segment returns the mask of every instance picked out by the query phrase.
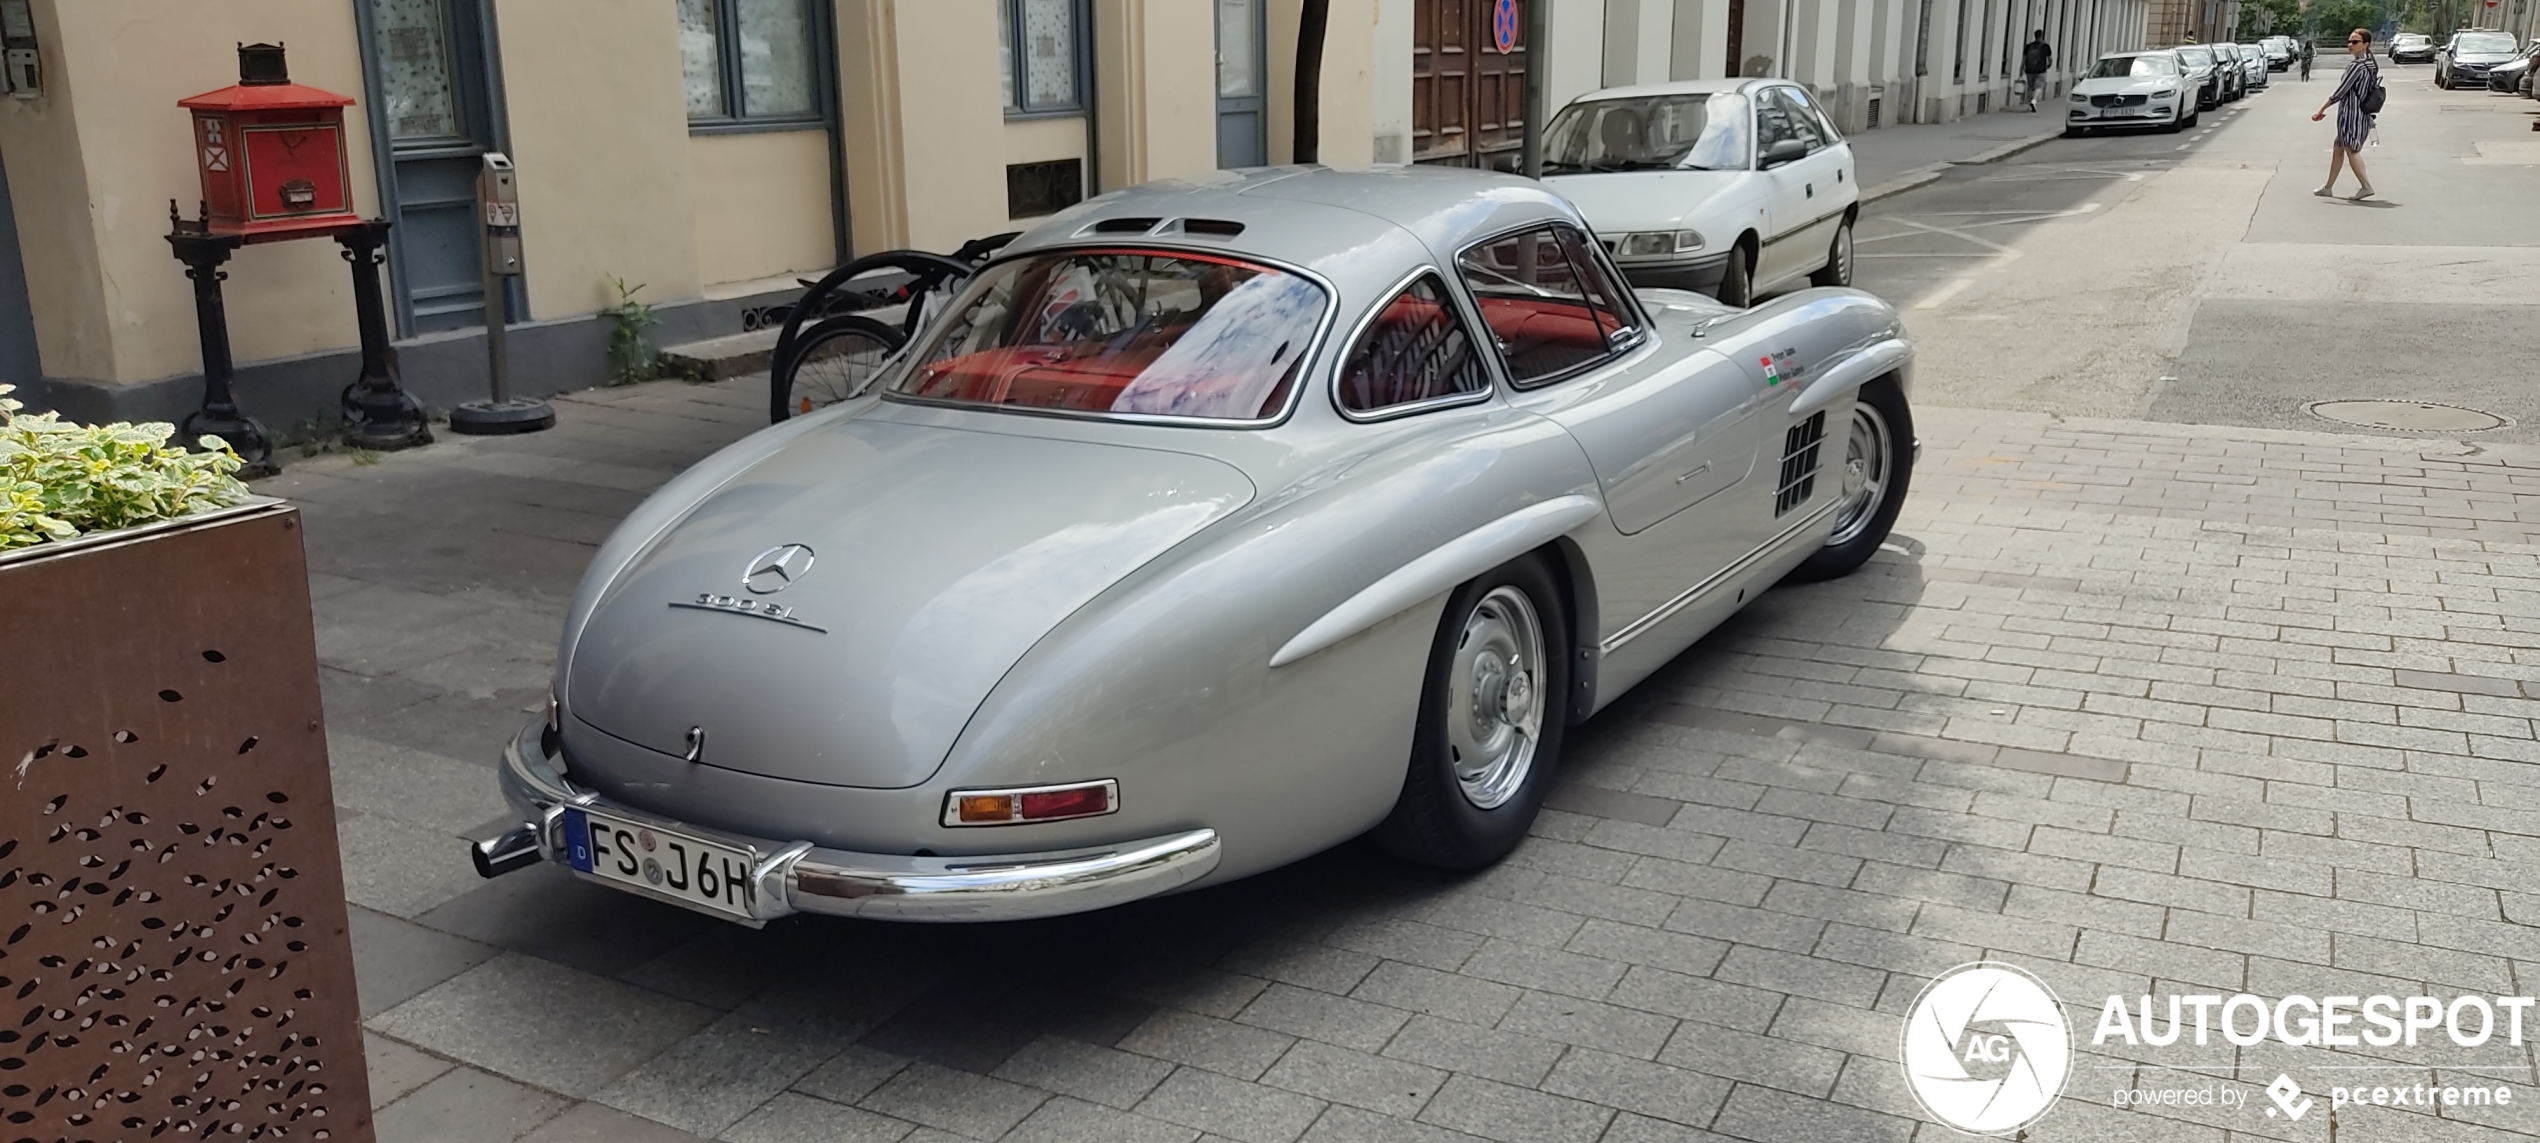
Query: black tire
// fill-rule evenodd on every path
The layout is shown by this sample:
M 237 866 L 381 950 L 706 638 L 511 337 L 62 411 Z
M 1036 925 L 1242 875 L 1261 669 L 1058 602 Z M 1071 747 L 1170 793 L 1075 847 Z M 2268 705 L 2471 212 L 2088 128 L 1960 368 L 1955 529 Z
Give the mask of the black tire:
M 1753 273 L 1755 253 L 1749 246 L 1742 242 L 1732 248 L 1715 293 L 1716 298 L 1726 304 L 1744 308 L 1753 306 Z
M 1404 860 L 1445 868 L 1474 869 L 1496 862 L 1523 841 L 1552 780 L 1568 722 L 1571 645 L 1567 610 L 1557 579 L 1540 555 L 1515 560 L 1463 585 L 1450 596 L 1429 656 L 1411 754 L 1397 804 L 1373 836 L 1387 851 Z M 1459 741 L 1470 742 L 1476 729 L 1510 729 L 1507 701 L 1527 703 L 1536 729 L 1522 765 L 1483 768 L 1484 782 L 1460 770 Z M 1524 601 L 1534 623 L 1538 665 L 1526 673 L 1513 655 L 1500 658 L 1499 684 L 1493 692 L 1486 660 L 1499 645 L 1498 624 L 1509 620 L 1512 597 Z M 1526 679 L 1523 698 L 1508 680 Z
M 1836 527 L 1824 546 L 1793 570 L 1790 578 L 1804 582 L 1837 578 L 1858 569 L 1886 542 L 1909 488 L 1914 440 L 1910 409 L 1894 377 L 1884 377 L 1863 386 L 1848 423 L 1839 431 L 1830 426 L 1825 446 L 1841 457 L 1837 495 L 1848 505 L 1836 511 Z M 1856 508 L 1851 505 L 1857 487 L 1870 487 L 1873 500 Z M 1876 445 L 1876 458 L 1863 456 L 1866 445 Z M 1856 481 L 1876 481 L 1873 486 Z
M 896 328 L 856 314 L 827 317 L 803 332 L 784 359 L 771 367 L 771 420 L 780 421 L 863 394 L 870 386 L 884 363 L 905 343 L 904 335 Z
M 1853 238 L 1854 221 L 1848 217 L 1842 220 L 1834 237 L 1830 242 L 1827 263 L 1811 275 L 1811 284 L 1820 287 L 1847 287 L 1852 284 L 1854 267 Z

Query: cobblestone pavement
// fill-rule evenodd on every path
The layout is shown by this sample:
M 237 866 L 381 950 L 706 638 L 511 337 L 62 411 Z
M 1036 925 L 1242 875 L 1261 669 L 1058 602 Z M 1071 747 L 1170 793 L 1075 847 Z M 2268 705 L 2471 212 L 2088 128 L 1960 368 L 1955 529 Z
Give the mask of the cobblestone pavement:
M 477 882 L 456 838 L 499 817 L 489 758 L 542 693 L 561 607 L 590 549 L 645 488 L 757 422 L 748 384 L 658 384 L 568 397 L 554 434 L 451 442 L 366 465 L 321 457 L 261 486 L 305 505 L 379 1133 L 384 1140 L 1168 1140 L 1833 1141 L 1952 1137 L 1918 1110 L 1898 1067 L 1900 1016 L 1935 972 L 1988 956 L 2033 970 L 2065 998 L 2079 1053 L 2065 1100 L 2031 1131 L 2032 1140 L 2325 1138 L 2321 1112 L 2296 1123 L 2249 1106 L 2112 1110 L 2118 1087 L 2253 1090 L 2289 1071 L 2324 1105 L 2330 1083 L 2530 1082 L 2528 1047 L 2091 1047 L 2099 999 L 2112 994 L 2530 994 L 2540 962 L 2531 860 L 2540 852 L 2540 549 L 2528 542 L 2540 475 L 2473 446 L 1926 409 L 1913 491 L 1891 551 L 1846 581 L 1778 590 L 1580 731 L 1536 836 L 1499 868 L 1466 877 L 1408 868 L 1352 846 L 1237 885 L 1082 917 L 990 927 L 900 927 L 800 917 L 755 933 L 539 871 Z M 2341 1109 L 2349 1140 L 2480 1139 L 2540 1133 L 2537 1090 L 2510 1106 Z

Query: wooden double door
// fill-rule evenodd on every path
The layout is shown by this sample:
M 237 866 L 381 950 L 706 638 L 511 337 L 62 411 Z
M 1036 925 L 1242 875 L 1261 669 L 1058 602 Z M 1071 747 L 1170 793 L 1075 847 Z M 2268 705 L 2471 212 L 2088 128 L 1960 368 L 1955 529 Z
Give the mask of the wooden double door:
M 1525 4 L 1545 0 L 1414 0 L 1412 89 L 1414 162 L 1514 170 L 1519 164 L 1524 126 L 1528 50 L 1523 38 Z

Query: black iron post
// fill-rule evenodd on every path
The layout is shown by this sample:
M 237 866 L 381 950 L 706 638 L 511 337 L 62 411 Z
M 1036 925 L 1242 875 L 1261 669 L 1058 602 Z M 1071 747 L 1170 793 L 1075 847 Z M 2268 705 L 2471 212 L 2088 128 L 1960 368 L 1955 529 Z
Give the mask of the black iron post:
M 227 330 L 222 285 L 228 275 L 220 268 L 242 243 L 238 237 L 209 234 L 201 222 L 186 223 L 170 202 L 171 232 L 167 237 L 193 285 L 204 374 L 204 395 L 201 407 L 186 417 L 179 430 L 180 443 L 199 449 L 202 435 L 218 436 L 246 462 L 239 473 L 244 477 L 268 476 L 280 471 L 272 456 L 272 442 L 261 424 L 241 412 L 234 395 L 234 363 Z
M 351 266 L 362 352 L 361 375 L 343 391 L 341 402 L 350 446 L 382 451 L 392 451 L 432 443 L 424 409 L 399 384 L 397 359 L 389 333 L 379 274 L 390 224 L 386 219 L 373 219 L 354 226 L 335 236 Z

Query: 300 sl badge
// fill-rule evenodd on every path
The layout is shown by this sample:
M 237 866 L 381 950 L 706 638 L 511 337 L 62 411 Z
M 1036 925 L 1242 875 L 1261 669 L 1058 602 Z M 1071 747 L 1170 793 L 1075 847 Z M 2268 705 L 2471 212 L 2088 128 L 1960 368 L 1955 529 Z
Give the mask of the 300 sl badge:
M 807 623 L 797 617 L 795 609 L 789 606 L 766 601 L 741 598 L 709 592 L 700 592 L 693 601 L 671 601 L 668 606 L 675 608 L 713 611 L 759 618 L 818 633 L 827 633 L 825 628 Z

